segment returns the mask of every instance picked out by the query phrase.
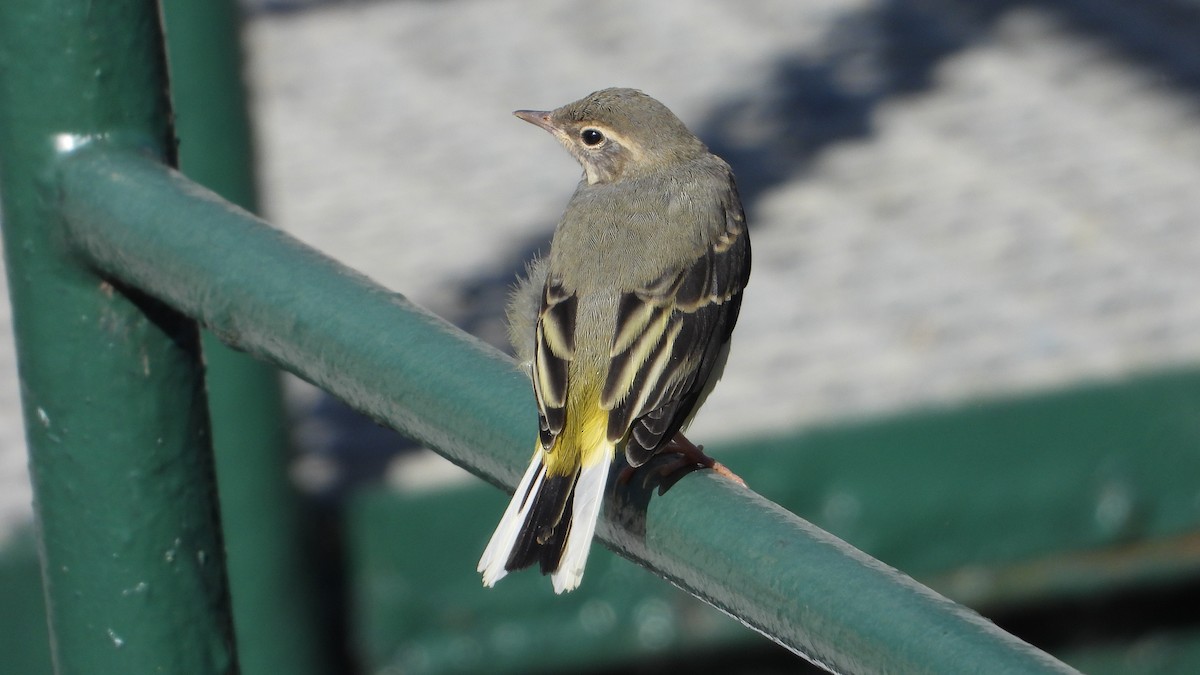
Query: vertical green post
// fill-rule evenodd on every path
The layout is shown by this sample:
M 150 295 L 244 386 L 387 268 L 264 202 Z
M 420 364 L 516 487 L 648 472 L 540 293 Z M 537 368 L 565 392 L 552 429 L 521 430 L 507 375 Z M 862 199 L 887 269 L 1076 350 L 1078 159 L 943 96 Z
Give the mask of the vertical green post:
M 158 7 L 154 0 L 5 0 L 0 3 L 0 187 L 4 210 L 3 237 L 11 295 L 54 665 L 58 674 L 237 673 L 217 507 L 198 334 L 196 324 L 142 293 L 103 280 L 74 257 L 57 211 L 58 194 L 50 180 L 56 159 L 80 145 L 133 148 L 171 163 L 174 148 Z
M 202 335 L 220 497 L 240 664 L 244 675 L 313 674 L 330 672 L 329 630 L 322 628 L 310 552 L 305 545 L 302 506 L 288 475 L 289 445 L 278 370 L 224 345 L 209 332 Z M 243 83 L 238 4 L 233 0 L 162 0 L 176 132 L 179 138 L 179 168 L 185 175 L 247 210 L 258 211 L 252 134 Z

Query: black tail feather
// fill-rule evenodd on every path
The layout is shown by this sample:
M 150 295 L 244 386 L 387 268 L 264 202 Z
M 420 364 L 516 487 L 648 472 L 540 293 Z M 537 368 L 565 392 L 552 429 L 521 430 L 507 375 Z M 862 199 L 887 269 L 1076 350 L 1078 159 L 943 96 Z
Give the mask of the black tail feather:
M 570 476 L 547 476 L 536 495 L 531 496 L 534 500 L 505 566 L 506 571 L 515 571 L 539 563 L 542 574 L 550 574 L 556 571 L 560 563 L 570 530 L 575 487 L 578 477 L 578 473 Z

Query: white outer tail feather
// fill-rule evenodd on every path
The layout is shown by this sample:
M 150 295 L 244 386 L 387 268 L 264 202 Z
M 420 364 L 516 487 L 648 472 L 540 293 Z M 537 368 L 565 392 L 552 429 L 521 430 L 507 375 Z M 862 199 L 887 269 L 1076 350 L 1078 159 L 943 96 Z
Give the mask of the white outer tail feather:
M 508 573 L 505 566 L 534 499 L 526 499 L 522 509 L 522 500 L 526 494 L 534 495 L 541 486 L 544 475 L 542 458 L 544 454 L 539 445 L 530 464 L 479 561 L 477 571 L 483 573 L 483 583 L 485 587 L 491 587 Z M 530 488 L 536 477 L 536 485 Z
M 614 445 L 606 443 L 603 452 L 591 454 L 592 463 L 583 467 L 574 489 L 571 526 L 567 534 L 563 555 L 558 568 L 551 576 L 555 592 L 560 594 L 577 588 L 582 578 L 596 526 L 607 482 Z M 545 474 L 543 460 L 544 454 L 539 445 L 515 493 L 482 555 L 476 570 L 482 573 L 484 587 L 491 587 L 507 575 L 506 564 L 534 501 L 533 497 L 541 487 Z M 531 497 L 527 500 L 523 499 L 527 493 Z
M 573 590 L 580 584 L 594 534 L 607 481 L 612 453 L 612 446 L 607 443 L 603 453 L 595 457 L 593 464 L 584 466 L 575 487 L 573 502 L 571 528 L 568 533 L 564 552 L 558 568 L 551 576 L 556 594 Z

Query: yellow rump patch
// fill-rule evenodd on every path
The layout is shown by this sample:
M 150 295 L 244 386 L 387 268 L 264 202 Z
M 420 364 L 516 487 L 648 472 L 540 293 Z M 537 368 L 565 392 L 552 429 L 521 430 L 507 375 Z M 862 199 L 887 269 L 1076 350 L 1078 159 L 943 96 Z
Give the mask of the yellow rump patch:
M 547 474 L 551 476 L 566 476 L 575 474 L 580 468 L 611 460 L 612 446 L 607 440 L 607 431 L 609 412 L 600 406 L 600 384 L 595 379 L 575 377 L 571 380 L 568 390 L 563 431 L 556 438 L 545 459 Z M 576 374 L 573 367 L 571 375 Z

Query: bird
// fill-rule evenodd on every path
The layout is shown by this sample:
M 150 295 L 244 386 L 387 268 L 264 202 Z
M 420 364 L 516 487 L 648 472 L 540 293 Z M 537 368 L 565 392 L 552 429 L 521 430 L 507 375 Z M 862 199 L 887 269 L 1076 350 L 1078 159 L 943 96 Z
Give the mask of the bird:
M 581 165 L 584 172 L 556 227 L 547 255 L 532 260 L 511 294 L 507 308 L 508 332 L 516 358 L 531 378 L 540 428 L 531 461 L 477 565 L 488 588 L 511 572 L 537 564 L 559 594 L 579 587 L 612 465 L 621 451 L 632 469 L 661 452 L 672 452 L 741 481 L 681 434 L 722 373 L 750 271 L 751 249 L 743 209 L 730 165 L 712 153 L 664 104 L 634 88 L 607 88 L 551 111 L 517 110 L 514 115 L 551 133 Z

